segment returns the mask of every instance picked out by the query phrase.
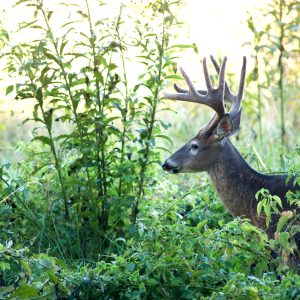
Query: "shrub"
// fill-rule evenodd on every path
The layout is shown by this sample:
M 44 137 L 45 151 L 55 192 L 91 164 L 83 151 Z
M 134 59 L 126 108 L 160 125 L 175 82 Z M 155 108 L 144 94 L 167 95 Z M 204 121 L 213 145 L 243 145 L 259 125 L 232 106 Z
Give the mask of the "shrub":
M 30 29 L 35 31 L 40 38 L 11 46 L 9 33 L 2 36 L 5 41 L 7 69 L 10 75 L 19 77 L 17 84 L 7 87 L 7 94 L 14 91 L 19 102 L 29 98 L 34 100 L 32 118 L 25 120 L 36 124 L 32 141 L 22 173 L 23 183 L 12 185 L 2 176 L 2 185 L 12 193 L 5 202 L 16 216 L 20 216 L 29 237 L 38 225 L 40 233 L 34 244 L 45 251 L 49 246 L 52 253 L 63 258 L 89 257 L 103 251 L 115 251 L 109 239 L 128 234 L 134 234 L 141 203 L 155 185 L 156 164 L 160 163 L 158 139 L 169 139 L 162 133 L 168 124 L 159 119 L 159 111 L 166 109 L 160 102 L 163 82 L 176 76 L 167 76 L 167 70 L 173 64 L 172 55 L 175 48 L 170 45 L 170 29 L 178 24 L 172 12 L 177 3 L 170 1 L 145 2 L 138 8 L 143 18 L 129 19 L 130 9 L 121 4 L 119 14 L 112 21 L 106 18 L 98 20 L 93 14 L 88 0 L 80 8 L 75 3 L 61 4 L 66 19 L 61 23 L 60 36 L 55 30 L 52 21 L 57 12 L 40 0 L 23 0 L 17 2 L 17 6 L 31 7 L 33 18 L 20 25 L 20 32 Z M 129 82 L 128 68 L 138 68 L 139 74 Z M 57 123 L 68 128 L 64 134 L 56 132 Z M 13 191 L 20 186 L 24 189 L 22 195 Z M 129 35 L 124 23 L 133 29 Z M 135 57 L 135 63 L 129 63 L 133 52 Z M 35 187 L 29 186 L 30 181 L 38 182 Z M 155 18 L 147 16 L 149 11 L 155 14 Z M 99 1 L 99 7 L 104 6 L 105 2 Z

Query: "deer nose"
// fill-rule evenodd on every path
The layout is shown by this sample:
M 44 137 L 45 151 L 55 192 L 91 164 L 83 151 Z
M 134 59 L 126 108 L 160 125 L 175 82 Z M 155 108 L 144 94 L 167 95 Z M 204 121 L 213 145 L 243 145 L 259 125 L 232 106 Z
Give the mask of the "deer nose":
M 173 173 L 177 173 L 179 171 L 179 167 L 173 164 L 168 160 L 166 160 L 162 165 L 163 170 Z
M 167 161 L 165 161 L 162 165 L 163 170 L 167 171 L 169 168 L 168 163 L 167 165 Z

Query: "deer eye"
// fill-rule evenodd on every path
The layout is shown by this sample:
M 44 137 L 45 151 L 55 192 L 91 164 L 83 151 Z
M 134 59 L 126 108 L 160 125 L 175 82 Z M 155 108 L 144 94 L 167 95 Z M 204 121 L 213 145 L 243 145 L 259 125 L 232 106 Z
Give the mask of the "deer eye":
M 199 149 L 199 146 L 196 144 L 192 144 L 191 147 L 192 149 L 197 150 Z

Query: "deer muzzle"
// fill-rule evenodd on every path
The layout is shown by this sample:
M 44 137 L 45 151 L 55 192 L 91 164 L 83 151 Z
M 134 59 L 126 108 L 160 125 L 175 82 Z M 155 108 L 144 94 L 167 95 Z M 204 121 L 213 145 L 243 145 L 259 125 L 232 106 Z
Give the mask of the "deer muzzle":
M 163 169 L 164 170 L 170 173 L 175 174 L 179 172 L 180 168 L 179 166 L 175 164 L 172 160 L 168 159 L 163 163 L 162 167 Z

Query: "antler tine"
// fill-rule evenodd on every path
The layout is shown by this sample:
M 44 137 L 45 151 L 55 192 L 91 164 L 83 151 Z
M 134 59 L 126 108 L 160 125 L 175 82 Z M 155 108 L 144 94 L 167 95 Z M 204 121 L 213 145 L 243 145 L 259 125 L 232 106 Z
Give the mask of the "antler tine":
M 183 69 L 184 68 L 180 68 L 180 70 L 189 88 L 189 91 L 182 89 L 176 85 L 174 85 L 175 90 L 179 93 L 170 93 L 166 91 L 163 91 L 164 96 L 168 99 L 186 101 L 199 103 L 207 105 L 209 105 L 207 101 L 206 95 L 201 94 L 197 91 L 192 82 L 186 73 Z
M 246 74 L 246 56 L 244 56 L 243 59 L 243 63 L 241 71 L 240 82 L 239 84 L 238 95 L 237 95 L 240 102 L 241 102 L 242 98 L 243 98 L 244 86 Z
M 226 81 L 225 82 L 225 92 L 224 96 L 225 100 L 229 100 L 227 101 L 232 102 L 232 100 L 230 96 L 234 94 L 231 93 L 231 91 Z M 210 55 L 211 60 L 218 74 L 220 73 L 220 67 L 219 65 L 212 55 Z
M 208 71 L 206 62 L 206 58 L 204 56 L 203 61 L 203 67 L 204 75 L 206 83 L 207 89 L 208 91 L 212 91 L 213 90 L 210 79 Z
M 219 84 L 217 90 L 212 87 L 206 63 L 206 59 L 204 57 L 203 63 L 203 67 L 204 73 L 207 89 L 207 91 L 197 91 L 192 82 L 184 70 L 181 67 L 180 70 L 188 86 L 189 90 L 186 90 L 181 88 L 175 84 L 174 87 L 177 93 L 170 93 L 164 90 L 164 96 L 168 99 L 175 100 L 179 100 L 199 103 L 211 107 L 216 113 L 205 128 L 202 129 L 201 132 L 204 136 L 209 136 L 216 127 L 220 119 L 224 116 L 225 112 L 224 101 L 225 79 L 225 71 L 227 58 L 225 57 L 222 64 L 219 76 Z
M 180 87 L 175 83 L 174 85 L 174 89 L 179 93 L 187 93 L 188 91 L 189 90 L 183 89 Z
M 223 62 L 222 60 L 221 70 L 219 74 L 219 83 L 218 90 L 219 88 L 222 92 L 223 90 L 223 97 L 224 95 L 225 78 L 225 71 L 227 59 L 227 57 L 224 57 Z
M 220 77 L 220 82 L 219 86 L 217 90 L 213 89 L 211 85 L 205 59 L 204 60 L 204 73 L 207 86 L 207 91 L 197 90 L 194 86 L 191 80 L 182 67 L 180 70 L 190 90 L 183 89 L 176 85 L 173 86 L 178 93 L 171 93 L 164 91 L 164 95 L 167 99 L 194 102 L 206 105 L 212 108 L 217 113 L 218 117 L 222 117 L 225 112 L 223 95 L 224 91 L 224 87 L 221 82 L 224 82 L 226 59 L 224 59 L 222 66 L 222 70 Z
M 241 73 L 239 86 L 237 95 L 234 95 L 231 91 L 226 81 L 225 82 L 225 94 L 224 96 L 225 100 L 229 101 L 232 105 L 231 109 L 229 113 L 232 117 L 237 114 L 240 110 L 240 106 L 243 96 L 244 87 L 246 71 L 246 58 L 244 55 L 243 59 L 243 63 Z M 210 57 L 215 68 L 218 73 L 221 73 L 220 68 L 218 64 L 212 55 Z M 220 79 L 221 75 L 219 75 Z
M 188 93 L 188 90 L 184 89 L 180 87 L 175 83 L 174 85 L 174 89 L 179 93 Z M 207 91 L 203 90 L 197 90 L 198 93 L 202 95 L 206 95 L 207 93 Z

